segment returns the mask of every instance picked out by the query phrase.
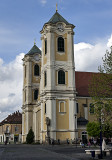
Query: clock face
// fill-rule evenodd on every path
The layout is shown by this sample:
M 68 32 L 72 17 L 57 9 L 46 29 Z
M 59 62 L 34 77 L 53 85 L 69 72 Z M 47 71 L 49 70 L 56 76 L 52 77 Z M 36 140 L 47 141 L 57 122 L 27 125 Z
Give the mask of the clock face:
M 57 27 L 58 31 L 63 32 L 64 30 L 63 23 L 62 25 L 61 23 L 57 25 Z

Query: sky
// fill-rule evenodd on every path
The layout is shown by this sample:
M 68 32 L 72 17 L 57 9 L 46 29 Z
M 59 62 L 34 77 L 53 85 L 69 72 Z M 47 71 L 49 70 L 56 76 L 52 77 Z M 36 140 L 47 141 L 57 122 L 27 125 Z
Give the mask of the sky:
M 23 76 L 23 72 L 22 59 L 27 52 L 31 49 L 34 44 L 34 39 L 36 39 L 36 45 L 41 48 L 40 32 L 44 24 L 52 17 L 56 10 L 56 2 L 58 5 L 58 11 L 68 22 L 73 24 L 76 26 L 74 30 L 75 33 L 74 38 L 74 47 L 75 65 L 76 71 L 98 72 L 98 66 L 102 64 L 102 58 L 106 52 L 106 50 L 110 50 L 110 46 L 112 45 L 112 0 L 50 0 L 0 0 L 0 121 L 4 119 L 9 114 L 21 109 L 22 105 L 22 98 Z

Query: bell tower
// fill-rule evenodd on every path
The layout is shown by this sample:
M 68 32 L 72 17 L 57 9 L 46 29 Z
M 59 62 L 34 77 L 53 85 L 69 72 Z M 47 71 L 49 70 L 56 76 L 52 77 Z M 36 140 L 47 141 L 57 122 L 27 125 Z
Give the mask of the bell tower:
M 57 8 L 55 13 L 50 20 L 46 23 L 44 25 L 40 33 L 41 33 L 42 46 L 41 75 L 40 90 L 41 112 L 41 140 L 44 141 L 46 137 L 47 136 L 48 136 L 52 139 L 56 140 L 59 139 L 63 140 L 76 138 L 76 132 L 77 126 L 75 120 L 77 119 L 73 116 L 76 114 L 76 98 L 75 77 L 74 54 L 74 39 L 73 41 L 74 32 L 73 30 L 75 26 L 66 21 L 59 13 L 58 14 Z M 49 126 L 47 126 L 46 121 L 46 116 L 50 121 Z
M 23 61 L 23 96 L 23 102 L 22 111 L 23 109 L 22 116 L 22 141 L 25 142 L 26 142 L 26 137 L 31 127 L 33 129 L 35 136 L 35 142 L 38 138 L 37 135 L 36 122 L 39 121 L 36 117 L 36 108 L 37 108 L 40 97 L 39 98 L 40 86 L 40 82 L 41 64 L 41 52 L 39 48 L 37 47 L 35 43 L 34 44 L 34 45 L 28 53 L 24 56 Z M 38 127 L 39 129 L 39 124 Z

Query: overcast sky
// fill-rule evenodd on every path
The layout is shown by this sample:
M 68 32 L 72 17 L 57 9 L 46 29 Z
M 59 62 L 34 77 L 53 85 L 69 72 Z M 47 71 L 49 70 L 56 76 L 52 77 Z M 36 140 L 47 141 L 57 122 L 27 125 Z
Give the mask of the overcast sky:
M 75 64 L 76 70 L 80 71 L 84 71 L 97 72 L 97 68 L 102 62 L 102 57 L 104 56 L 105 52 L 112 44 L 112 0 L 0 0 L 0 121 L 6 117 L 9 114 L 17 110 L 20 110 L 22 105 L 22 87 L 23 83 L 22 70 L 22 59 L 24 55 L 31 49 L 34 43 L 34 39 L 36 39 L 36 43 L 39 48 L 41 48 L 40 31 L 45 23 L 49 21 L 49 20 L 55 12 L 56 8 L 56 3 L 58 3 L 58 11 L 68 22 L 73 24 L 76 26 L 74 30 L 75 33 L 74 38 L 74 46 Z

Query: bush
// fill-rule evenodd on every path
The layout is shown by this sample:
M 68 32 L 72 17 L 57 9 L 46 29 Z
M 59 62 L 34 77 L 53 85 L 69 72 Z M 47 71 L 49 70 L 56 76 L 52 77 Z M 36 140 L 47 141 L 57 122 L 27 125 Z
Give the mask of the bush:
M 32 144 L 34 141 L 34 133 L 32 129 L 33 128 L 31 128 L 28 133 L 26 139 L 26 143 L 28 144 Z

